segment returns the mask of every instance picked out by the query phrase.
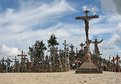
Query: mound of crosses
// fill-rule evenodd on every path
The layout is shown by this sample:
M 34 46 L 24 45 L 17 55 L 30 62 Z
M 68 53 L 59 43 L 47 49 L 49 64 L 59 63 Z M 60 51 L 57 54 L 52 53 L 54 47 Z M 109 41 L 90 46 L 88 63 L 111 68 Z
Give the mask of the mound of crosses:
M 102 73 L 102 72 L 99 68 L 95 66 L 93 62 L 91 60 L 91 53 L 89 47 L 90 49 L 90 43 L 92 43 L 91 39 L 90 41 L 89 38 L 89 33 L 88 35 L 89 27 L 89 20 L 93 19 L 94 18 L 99 18 L 99 16 L 98 15 L 90 16 L 88 15 L 89 11 L 88 10 L 84 11 L 85 15 L 86 16 L 80 16 L 75 18 L 75 19 L 80 20 L 80 19 L 84 21 L 85 25 L 86 41 L 86 45 L 84 50 L 84 54 L 85 60 L 83 64 L 76 70 L 76 73 Z

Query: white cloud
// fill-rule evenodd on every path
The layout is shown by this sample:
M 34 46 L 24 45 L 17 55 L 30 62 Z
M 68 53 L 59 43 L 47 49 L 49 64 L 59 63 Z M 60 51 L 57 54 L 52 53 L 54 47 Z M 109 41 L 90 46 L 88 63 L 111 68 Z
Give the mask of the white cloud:
M 75 9 L 71 6 L 70 5 L 66 0 L 53 0 L 53 2 L 47 3 L 43 3 L 39 4 L 34 2 L 36 1 L 28 1 L 24 3 L 23 1 L 19 1 L 21 2 L 19 10 L 16 11 L 16 10 L 9 8 L 6 9 L 6 11 L 0 14 L 0 40 L 2 40 L 2 42 L 0 42 L 0 44 L 6 44 L 10 46 L 18 47 L 19 49 L 27 51 L 29 46 L 31 46 L 37 40 L 43 40 L 46 42 L 49 37 L 51 34 L 56 32 L 57 36 L 60 38 L 65 37 L 69 37 L 70 35 L 70 33 L 62 28 L 56 31 L 56 28 L 64 24 L 62 23 L 61 25 L 57 19 L 59 17 L 70 13 L 75 11 Z M 5 45 L 1 46 L 3 54 L 1 54 L 4 55 L 16 55 L 15 50 L 17 53 L 17 49 L 15 48 L 10 48 Z M 53 22 L 51 23 L 56 25 L 49 25 L 50 22 Z M 42 27 L 46 25 L 48 26 L 44 27 Z M 4 54 L 6 52 L 9 54 Z M 8 52 L 10 50 L 12 52 Z M 4 47 L 5 49 L 3 49 Z M 5 52 L 3 51 L 5 50 Z
M 114 2 L 113 1 L 115 0 L 100 0 L 102 6 L 102 10 L 107 11 L 111 13 L 116 13 L 117 12 Z
M 10 46 L 15 46 L 13 47 L 8 47 L 5 45 L 2 47 L 7 47 L 6 52 L 7 52 L 10 54 L 15 56 L 16 55 L 15 50 L 16 52 L 18 51 L 16 47 L 17 47 L 22 50 L 26 50 L 27 51 L 29 46 L 31 46 L 37 40 L 43 40 L 47 45 L 47 41 L 52 33 L 55 33 L 58 39 L 57 39 L 60 44 L 61 48 L 62 48 L 63 45 L 62 44 L 65 39 L 67 40 L 68 44 L 69 44 L 73 43 L 75 46 L 79 48 L 80 46 L 78 45 L 82 42 L 85 42 L 85 33 L 84 26 L 77 24 L 67 23 L 59 21 L 58 18 L 70 13 L 74 13 L 76 10 L 65 0 L 54 0 L 54 1 L 48 4 L 49 3 L 45 3 L 41 4 L 35 3 L 33 7 L 33 3 L 35 2 L 26 3 L 28 4 L 22 2 L 21 4 L 21 8 L 17 11 L 13 9 L 8 8 L 4 13 L 0 14 L 0 40 L 1 40 L 0 44 L 6 44 Z M 91 40 L 93 35 L 94 35 L 98 37 L 99 35 L 101 37 L 100 34 L 113 34 L 111 38 L 108 38 L 110 36 L 105 36 L 106 38 L 98 38 L 100 39 L 104 39 L 104 41 L 100 44 L 99 45 L 100 50 L 104 57 L 105 57 L 107 53 L 110 54 L 111 54 L 112 51 L 116 53 L 120 49 L 117 44 L 117 43 L 115 42 L 120 41 L 121 25 L 120 27 L 121 16 L 117 14 L 118 15 L 114 15 L 108 14 L 110 15 L 101 15 L 99 19 L 96 19 L 92 20 L 91 19 L 89 32 Z M 93 6 L 88 8 L 93 11 L 92 12 L 98 11 L 97 7 Z M 14 53 L 10 53 L 8 52 L 8 48 L 11 52 L 15 52 Z M 48 23 L 52 23 L 54 25 L 49 25 Z M 93 45 L 91 45 L 91 46 L 93 50 Z M 115 49 L 115 51 L 111 50 L 114 49 Z M 118 30 L 118 34 L 116 33 Z M 8 55 L 4 54 L 2 55 L 6 55 L 6 56 Z M 4 52 L 5 50 L 1 51 Z M 104 0 L 103 0 L 103 4 L 104 2 Z M 114 34 L 115 32 L 116 34 L 116 35 Z M 111 43 L 112 41 L 112 45 Z
M 3 44 L 3 45 L 0 46 L 0 54 L 1 56 L 0 57 L 4 57 L 2 56 L 7 57 L 13 57 L 17 55 L 18 53 L 19 55 L 19 51 L 18 48 L 10 47 L 7 46 Z

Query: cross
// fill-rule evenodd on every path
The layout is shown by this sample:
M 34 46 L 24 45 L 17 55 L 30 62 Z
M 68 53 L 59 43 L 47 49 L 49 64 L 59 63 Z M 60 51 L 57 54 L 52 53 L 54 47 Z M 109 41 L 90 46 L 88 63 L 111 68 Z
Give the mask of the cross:
M 117 55 L 115 59 L 116 61 L 116 65 L 118 68 L 119 64 L 119 60 L 121 58 Z
M 81 46 L 81 50 L 83 50 L 83 46 L 86 44 L 81 43 L 80 46 Z
M 71 52 L 73 52 L 74 47 L 72 43 L 71 46 L 68 46 L 71 48 Z
M 94 18 L 99 18 L 99 16 L 97 15 L 90 16 L 88 15 L 89 11 L 88 10 L 84 11 L 85 15 L 86 16 L 77 16 L 75 19 L 79 20 L 80 19 L 84 21 L 85 25 L 86 38 L 86 45 L 89 50 L 89 43 L 90 45 L 88 33 L 89 29 L 89 20 L 93 19 Z
M 115 66 L 115 58 L 114 56 L 112 60 L 111 60 L 113 63 L 113 69 Z
M 65 39 L 63 44 L 64 46 L 64 52 L 65 58 L 64 56 L 65 60 L 65 65 L 66 63 L 68 67 L 69 61 L 69 56 L 67 56 L 68 52 L 68 47 L 67 49 L 68 43 L 67 45 L 66 41 Z
M 94 51 L 97 57 L 98 56 L 100 55 L 99 47 L 98 49 L 98 44 L 102 42 L 103 40 L 103 39 L 99 41 L 98 42 L 96 38 L 95 41 L 91 42 L 94 44 L 94 49 L 95 47 Z
M 20 55 L 16 55 L 19 56 L 21 56 L 21 63 L 25 63 L 25 59 L 27 58 L 24 58 L 28 55 L 25 55 L 25 52 L 24 54 L 22 50 Z

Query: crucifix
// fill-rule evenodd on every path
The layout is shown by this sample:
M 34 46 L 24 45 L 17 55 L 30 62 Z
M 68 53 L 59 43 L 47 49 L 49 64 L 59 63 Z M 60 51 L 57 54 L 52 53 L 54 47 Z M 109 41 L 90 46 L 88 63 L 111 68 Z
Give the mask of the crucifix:
M 79 19 L 83 20 L 85 24 L 85 28 L 86 38 L 86 45 L 89 50 L 89 46 L 91 42 L 91 40 L 89 40 L 89 34 L 88 36 L 89 26 L 89 20 L 93 19 L 94 18 L 99 18 L 99 16 L 97 15 L 90 16 L 88 15 L 89 11 L 88 10 L 84 11 L 85 15 L 86 16 L 79 16 L 74 19 L 80 20 Z
M 26 57 L 27 56 L 22 50 L 20 55 L 16 55 L 19 56 L 21 56 L 21 63 L 25 63 Z
M 96 38 L 95 41 L 91 42 L 94 44 L 94 51 L 97 57 L 98 55 L 99 57 L 100 53 L 99 48 L 98 49 L 98 44 L 102 42 L 103 40 L 103 39 L 99 41 L 98 42 Z

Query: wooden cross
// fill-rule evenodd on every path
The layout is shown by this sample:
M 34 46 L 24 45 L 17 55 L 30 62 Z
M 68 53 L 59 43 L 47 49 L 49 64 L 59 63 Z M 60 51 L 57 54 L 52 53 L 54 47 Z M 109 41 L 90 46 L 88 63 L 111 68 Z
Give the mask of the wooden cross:
M 89 50 L 89 43 L 90 45 L 88 33 L 89 29 L 89 20 L 95 18 L 99 18 L 99 16 L 97 15 L 90 16 L 88 15 L 89 11 L 87 9 L 85 12 L 84 10 L 85 16 L 78 16 L 74 19 L 80 20 L 80 19 L 84 21 L 85 25 L 86 38 L 86 45 Z
M 63 44 L 64 46 L 64 53 L 65 57 L 64 55 L 65 61 L 65 66 L 66 64 L 68 68 L 69 60 L 69 56 L 67 56 L 68 54 L 68 50 L 70 49 L 67 48 L 68 44 L 67 45 L 66 41 L 65 39 Z
M 112 60 L 111 60 L 113 63 L 113 71 L 115 67 L 115 58 L 114 56 Z
M 72 43 L 71 46 L 68 46 L 71 48 L 71 52 L 73 52 L 74 47 Z
M 119 60 L 121 58 L 117 55 L 115 59 L 116 61 L 116 65 L 118 68 L 119 64 Z
M 19 56 L 21 56 L 21 63 L 25 63 L 25 59 L 27 58 L 24 58 L 28 55 L 25 55 L 25 52 L 24 54 L 22 50 L 20 55 L 16 55 Z

